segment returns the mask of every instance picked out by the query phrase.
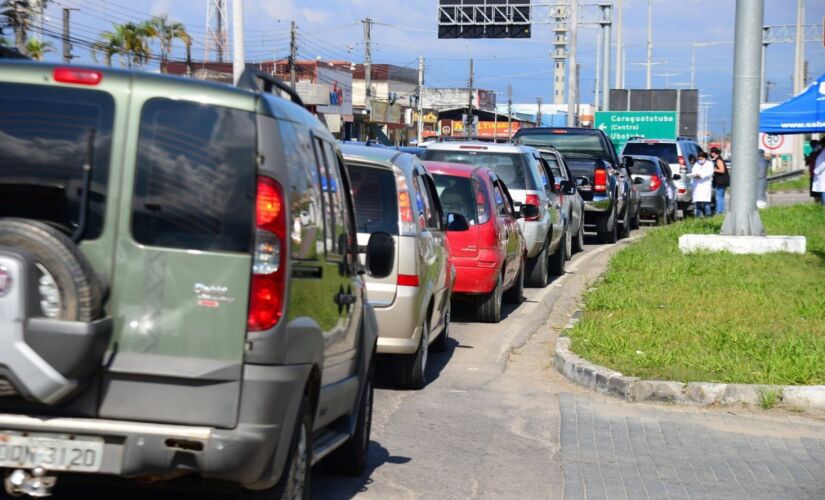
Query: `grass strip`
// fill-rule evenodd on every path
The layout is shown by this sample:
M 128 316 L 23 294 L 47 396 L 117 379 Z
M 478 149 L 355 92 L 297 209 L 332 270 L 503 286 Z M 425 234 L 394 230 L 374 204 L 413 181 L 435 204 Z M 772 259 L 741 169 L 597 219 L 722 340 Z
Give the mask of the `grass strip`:
M 772 193 L 800 191 L 808 191 L 810 188 L 810 176 L 806 169 L 803 175 L 787 180 L 774 182 L 768 184 L 768 192 Z
M 760 212 L 769 235 L 803 235 L 807 237 L 807 254 L 734 255 L 726 253 L 681 254 L 677 246 L 680 234 L 719 234 L 722 218 L 691 220 L 649 231 L 640 241 L 622 250 L 615 256 L 602 280 L 585 295 L 585 314 L 570 333 L 573 351 L 589 360 L 633 376 L 663 380 L 774 384 L 825 384 L 825 208 L 808 204 L 786 207 L 775 207 Z

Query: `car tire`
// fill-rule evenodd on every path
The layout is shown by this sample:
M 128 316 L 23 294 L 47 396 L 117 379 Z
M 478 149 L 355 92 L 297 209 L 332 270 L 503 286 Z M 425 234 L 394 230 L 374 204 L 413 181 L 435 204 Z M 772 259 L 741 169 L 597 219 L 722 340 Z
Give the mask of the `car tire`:
M 429 343 L 429 328 L 428 321 L 425 320 L 422 327 L 422 331 L 418 348 L 414 354 L 402 356 L 401 360 L 397 364 L 399 384 L 402 388 L 414 390 L 422 389 L 426 384 L 426 368 L 428 359 Z
M 524 280 L 525 265 L 524 265 L 523 260 L 513 286 L 504 293 L 504 300 L 512 304 L 520 304 L 523 302 Z
M 371 430 L 374 396 L 374 361 L 372 361 L 368 370 L 364 388 L 360 398 L 355 432 L 349 440 L 326 459 L 328 469 L 332 472 L 356 477 L 361 475 L 366 469 L 368 461 L 368 454 Z M 374 360 L 374 355 L 370 358 Z
M 548 285 L 548 263 L 547 246 L 545 245 L 537 256 L 531 259 L 527 259 L 526 265 L 527 275 L 527 282 L 529 286 L 542 288 Z
M 501 310 L 503 295 L 503 287 L 501 275 L 499 273 L 495 288 L 490 293 L 480 297 L 478 307 L 478 319 L 483 322 L 490 323 L 498 323 L 501 318 Z
M 0 220 L 0 246 L 18 248 L 31 254 L 41 273 L 50 275 L 58 292 L 59 302 L 56 319 L 86 322 L 100 318 L 102 313 L 103 288 L 98 278 L 76 244 L 62 232 L 44 223 L 22 219 L 5 218 Z
M 667 224 L 669 218 L 666 210 L 661 213 L 662 214 L 657 214 L 656 217 L 656 225 L 659 226 L 663 226 Z
M 559 246 L 550 258 L 549 273 L 554 276 L 562 276 L 565 272 L 566 252 L 568 235 L 565 232 L 562 236 L 562 241 L 559 242 Z
M 607 221 L 607 230 L 598 232 L 598 236 L 600 243 L 608 244 L 612 244 L 618 242 L 618 230 L 616 216 L 616 209 L 614 204 L 612 212 Z
M 565 229 L 564 241 L 565 247 L 565 260 L 569 261 L 572 257 L 573 253 L 573 236 L 569 232 L 569 227 Z
M 580 252 L 584 250 L 584 226 L 583 221 L 580 221 L 579 227 L 576 238 L 573 241 L 573 248 L 576 253 Z
M 444 326 L 442 331 L 429 347 L 432 352 L 447 352 L 449 345 L 449 332 L 451 316 L 451 303 L 448 299 L 445 309 L 443 321 Z
M 630 231 L 630 227 L 632 223 L 630 219 L 630 208 L 629 201 L 625 209 L 625 213 L 620 224 L 618 239 L 624 239 L 629 237 Z
M 640 206 L 638 206 L 632 221 L 631 228 L 631 229 L 636 230 L 640 228 L 641 226 L 641 210 Z
M 310 499 L 310 485 L 312 454 L 312 445 L 311 441 L 312 429 L 312 406 L 306 394 L 301 402 L 289 452 L 282 476 L 278 482 L 270 488 L 261 490 L 243 490 L 238 497 L 242 500 L 267 500 Z

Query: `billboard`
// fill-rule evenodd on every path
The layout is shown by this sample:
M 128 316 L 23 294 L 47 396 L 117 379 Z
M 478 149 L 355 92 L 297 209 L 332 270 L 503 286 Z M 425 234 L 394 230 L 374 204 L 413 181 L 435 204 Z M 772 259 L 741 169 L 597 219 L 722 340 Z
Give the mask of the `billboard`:
M 438 37 L 442 39 L 471 38 L 531 38 L 531 9 L 529 0 L 438 0 Z
M 621 150 L 629 138 L 667 139 L 675 139 L 677 135 L 677 113 L 665 111 L 604 111 L 595 113 L 595 127 L 605 132 L 613 143 L 617 152 Z

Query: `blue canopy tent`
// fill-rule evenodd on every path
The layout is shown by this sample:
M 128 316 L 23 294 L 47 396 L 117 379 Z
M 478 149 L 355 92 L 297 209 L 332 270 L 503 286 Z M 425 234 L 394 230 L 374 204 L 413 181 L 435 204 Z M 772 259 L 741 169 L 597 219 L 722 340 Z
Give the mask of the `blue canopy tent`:
M 798 134 L 820 132 L 825 132 L 825 75 L 822 75 L 819 79 L 808 87 L 805 91 L 778 105 L 764 110 L 760 114 L 760 132 L 777 135 L 782 134 Z

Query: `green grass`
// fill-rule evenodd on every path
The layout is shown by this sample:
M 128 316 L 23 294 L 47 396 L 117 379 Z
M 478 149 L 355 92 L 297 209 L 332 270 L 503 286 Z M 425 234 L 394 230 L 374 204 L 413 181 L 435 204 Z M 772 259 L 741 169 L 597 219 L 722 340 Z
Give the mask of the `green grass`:
M 678 237 L 685 233 L 718 233 L 723 219 L 693 220 L 652 230 L 638 242 L 620 251 L 613 259 L 602 281 L 585 296 L 586 311 L 582 319 L 571 332 L 573 350 L 587 359 L 631 375 L 651 379 L 776 384 L 825 384 L 825 208 L 811 205 L 772 208 L 759 212 L 769 234 L 802 235 L 807 236 L 808 254 L 773 254 L 758 256 L 735 256 L 727 253 L 682 255 L 678 249 Z
M 768 184 L 768 192 L 774 192 L 803 191 L 808 191 L 810 187 L 810 177 L 808 172 L 806 171 L 802 176 L 783 181 L 780 181 Z
M 763 389 L 759 393 L 759 405 L 764 409 L 770 409 L 776 406 L 780 399 L 780 394 L 778 389 L 771 387 Z

